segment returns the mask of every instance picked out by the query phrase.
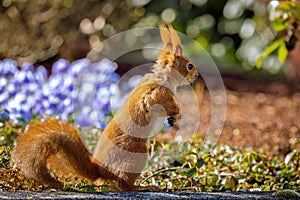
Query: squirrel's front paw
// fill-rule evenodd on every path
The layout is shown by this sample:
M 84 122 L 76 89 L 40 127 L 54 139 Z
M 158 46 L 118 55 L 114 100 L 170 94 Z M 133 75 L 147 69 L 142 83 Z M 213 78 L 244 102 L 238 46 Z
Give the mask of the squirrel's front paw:
M 174 114 L 176 115 L 172 115 L 167 118 L 167 121 L 170 126 L 170 127 L 177 128 L 179 127 L 177 127 L 179 122 L 180 122 L 181 116 L 180 114 Z
M 173 116 L 171 116 L 167 118 L 168 123 L 170 126 L 174 126 L 174 125 L 176 121 L 175 117 Z

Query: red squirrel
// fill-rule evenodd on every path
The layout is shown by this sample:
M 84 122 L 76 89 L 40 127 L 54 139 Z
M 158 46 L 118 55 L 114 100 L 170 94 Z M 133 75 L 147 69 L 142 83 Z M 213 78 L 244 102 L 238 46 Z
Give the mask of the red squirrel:
M 71 177 L 78 176 L 83 179 L 86 179 L 92 182 L 101 181 L 115 181 L 120 189 L 124 191 L 133 190 L 141 190 L 156 191 L 159 189 L 155 186 L 139 186 L 135 185 L 135 181 L 139 176 L 145 165 L 147 158 L 147 138 L 152 134 L 156 124 L 155 119 L 168 116 L 170 124 L 173 124 L 176 120 L 180 119 L 180 109 L 174 94 L 177 86 L 184 84 L 191 84 L 196 80 L 199 74 L 196 67 L 182 54 L 182 44 L 176 32 L 171 25 L 166 26 L 160 23 L 160 34 L 164 45 L 158 56 L 155 64 L 153 65 L 151 73 L 146 74 L 137 86 L 130 94 L 122 107 L 117 111 L 115 116 L 109 123 L 100 137 L 92 157 L 88 151 L 80 138 L 78 130 L 74 125 L 52 118 L 47 118 L 44 122 L 35 123 L 31 122 L 26 128 L 25 133 L 19 135 L 15 141 L 15 146 L 12 152 L 12 162 L 20 171 L 25 176 L 31 178 L 48 187 L 55 188 L 62 188 L 63 184 L 57 180 L 56 176 Z M 184 78 L 184 82 L 180 79 L 179 75 Z

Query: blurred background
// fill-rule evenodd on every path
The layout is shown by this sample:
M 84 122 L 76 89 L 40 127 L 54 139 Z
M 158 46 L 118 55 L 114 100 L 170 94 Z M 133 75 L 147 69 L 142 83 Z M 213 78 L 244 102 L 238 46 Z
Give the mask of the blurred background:
M 272 16 L 279 1 L 255 0 L 167 0 L 163 1 L 157 0 L 92 0 L 86 1 L 72 0 L 3 0 L 0 6 L 0 59 L 11 58 L 17 61 L 20 66 L 26 61 L 37 65 L 42 64 L 49 67 L 60 58 L 65 58 L 70 61 L 86 57 L 89 51 L 96 47 L 105 39 L 119 32 L 138 27 L 157 27 L 157 22 L 172 23 L 176 30 L 182 32 L 195 40 L 204 47 L 214 60 L 222 73 L 243 75 L 252 74 L 270 77 L 296 79 L 298 72 L 296 66 L 300 63 L 298 57 L 292 55 L 299 53 L 299 48 L 294 48 L 288 55 L 288 62 L 281 62 L 285 58 L 281 58 L 275 53 L 264 57 L 261 67 L 257 67 L 257 58 L 264 52 L 265 48 L 278 38 L 278 32 L 272 26 L 272 18 L 284 18 L 280 15 Z M 127 60 L 117 64 L 122 72 L 122 66 L 130 66 L 136 63 L 131 63 Z M 135 38 L 131 37 L 128 42 L 133 43 Z M 285 33 L 279 37 L 286 37 L 287 33 Z M 296 43 L 295 38 L 291 43 Z

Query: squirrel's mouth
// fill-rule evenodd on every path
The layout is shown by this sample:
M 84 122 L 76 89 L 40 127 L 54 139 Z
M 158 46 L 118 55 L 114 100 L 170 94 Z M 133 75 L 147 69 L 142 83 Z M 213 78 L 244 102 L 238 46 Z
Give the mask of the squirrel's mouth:
M 191 86 L 200 76 L 202 78 L 197 71 L 195 71 L 190 78 L 191 79 L 187 81 L 190 83 Z

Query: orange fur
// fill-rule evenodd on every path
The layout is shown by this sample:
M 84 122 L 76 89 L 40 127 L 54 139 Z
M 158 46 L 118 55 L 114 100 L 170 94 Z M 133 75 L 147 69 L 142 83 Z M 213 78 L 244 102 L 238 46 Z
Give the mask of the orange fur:
M 12 159 L 15 165 L 17 165 L 26 176 L 34 179 L 39 182 L 51 187 L 60 188 L 63 186 L 57 180 L 48 173 L 49 168 L 55 170 L 52 172 L 58 176 L 63 175 L 75 174 L 85 178 L 94 182 L 99 176 L 111 178 L 115 175 L 111 173 L 97 164 L 91 162 L 90 155 L 88 151 L 82 142 L 77 129 L 74 125 L 59 121 L 54 118 L 47 118 L 44 122 L 38 123 L 30 123 L 26 129 L 25 133 L 21 134 L 15 141 L 15 147 L 12 153 Z

